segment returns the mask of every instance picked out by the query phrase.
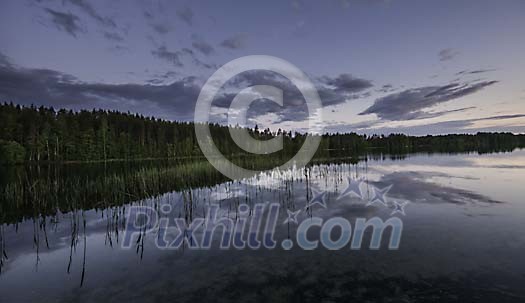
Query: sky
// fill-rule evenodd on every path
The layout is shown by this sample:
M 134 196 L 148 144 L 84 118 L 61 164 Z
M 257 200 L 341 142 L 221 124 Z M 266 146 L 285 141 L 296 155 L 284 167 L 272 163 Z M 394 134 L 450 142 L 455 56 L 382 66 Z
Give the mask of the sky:
M 1 0 L 0 5 L 0 101 L 26 105 L 35 104 L 75 110 L 101 108 L 141 114 L 169 120 L 192 121 L 196 102 L 203 84 L 216 70 L 230 61 L 247 55 L 268 55 L 286 60 L 304 72 L 314 85 L 321 99 L 324 131 L 372 134 L 404 133 L 414 135 L 503 131 L 525 134 L 525 0 L 469 0 L 413 1 L 405 0 L 253 1 L 210 1 L 124 0 L 104 1 L 70 0 Z M 309 114 L 301 94 L 290 80 L 274 72 L 255 70 L 240 74 L 227 81 L 214 100 L 210 120 L 227 124 L 228 108 L 237 92 L 254 85 L 272 85 L 284 90 L 284 106 L 263 99 L 254 102 L 248 111 L 248 125 L 305 131 Z

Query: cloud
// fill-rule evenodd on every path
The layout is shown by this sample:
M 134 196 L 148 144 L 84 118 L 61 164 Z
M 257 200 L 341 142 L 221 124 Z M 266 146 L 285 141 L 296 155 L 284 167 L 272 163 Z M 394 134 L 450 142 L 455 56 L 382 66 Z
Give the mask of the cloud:
M 170 25 L 169 19 L 165 19 L 158 15 L 153 16 L 155 14 L 146 10 L 144 12 L 143 10 L 143 15 L 149 25 L 153 30 L 155 32 L 161 35 L 165 35 L 172 31 L 174 26 Z M 163 10 L 159 1 L 159 10 L 163 12 Z M 164 19 L 165 20 L 160 20 L 160 19 Z
M 458 75 L 476 74 L 491 72 L 497 70 L 495 69 L 480 69 L 476 70 L 464 70 L 457 73 L 455 74 Z
M 254 103 L 248 112 L 251 118 L 271 113 L 275 114 L 279 119 L 275 122 L 294 121 L 301 121 L 307 119 L 309 115 L 307 107 L 303 96 L 300 90 L 290 80 L 279 74 L 267 71 L 254 70 L 242 73 L 231 79 L 227 84 L 225 93 L 216 97 L 213 104 L 220 108 L 228 108 L 237 92 L 242 88 L 258 85 L 267 85 L 279 88 L 283 91 L 284 103 L 283 108 L 272 101 L 262 99 Z M 314 83 L 316 91 L 319 95 L 323 107 L 336 105 L 344 103 L 349 100 L 357 98 L 362 95 L 358 94 L 371 86 L 371 81 L 353 77 L 349 77 L 346 73 L 333 78 L 326 76 L 319 79 Z M 305 85 L 300 83 L 297 85 Z
M 58 29 L 66 32 L 76 38 L 77 33 L 83 32 L 82 28 L 78 25 L 79 19 L 80 21 L 79 17 L 69 12 L 68 13 L 56 11 L 48 8 L 44 10 L 52 17 L 52 21 Z
M 215 64 L 206 63 L 200 60 L 194 56 L 192 58 L 192 62 L 196 65 L 202 67 L 206 69 L 217 70 L 218 68 L 219 67 Z
M 222 47 L 230 49 L 239 49 L 244 47 L 246 39 L 246 35 L 242 34 L 238 34 L 234 36 L 233 36 L 222 41 L 220 44 Z
M 178 51 L 172 51 L 168 50 L 166 46 L 161 46 L 151 52 L 154 56 L 158 58 L 166 61 L 176 66 L 183 66 L 182 62 L 181 61 L 181 53 Z
M 475 119 L 467 120 L 468 121 L 478 121 L 495 120 L 504 120 L 508 119 L 521 118 L 525 117 L 525 114 L 513 114 L 509 115 L 501 115 Z
M 171 31 L 171 27 L 165 24 L 151 24 L 152 29 L 156 32 L 162 35 L 164 35 L 170 32 Z
M 157 85 L 163 84 L 172 83 L 174 78 L 179 74 L 173 71 L 169 71 L 161 74 L 155 74 L 152 79 L 146 81 L 147 83 Z
M 146 19 L 150 20 L 154 19 L 153 14 L 147 11 L 145 11 L 144 10 L 143 15 Z
M 390 93 L 397 90 L 393 87 L 394 86 L 390 84 L 386 84 L 376 90 L 376 92 L 385 93 Z
M 84 0 L 64 0 L 64 2 L 66 1 L 71 4 L 79 8 L 91 17 L 102 25 L 108 27 L 115 28 L 117 27 L 115 22 L 111 18 L 102 16 L 95 10 L 91 4 Z
M 322 78 L 321 81 L 328 85 L 334 87 L 335 92 L 352 93 L 358 92 L 364 90 L 373 86 L 372 81 L 355 77 L 349 74 L 341 74 L 335 78 L 331 78 L 327 77 Z
M 181 49 L 182 53 L 192 56 L 194 55 L 194 54 L 193 50 L 192 50 L 188 48 L 183 48 Z
M 0 52 L 0 67 L 12 67 L 12 63 L 11 65 L 9 58 L 7 56 Z
M 116 45 L 112 47 L 108 50 L 115 52 L 121 52 L 130 51 L 130 50 L 127 46 L 121 45 Z
M 203 54 L 207 56 L 214 52 L 214 50 L 213 46 L 204 41 L 200 40 L 196 41 L 193 41 L 192 44 L 193 48 L 194 48 L 199 51 Z
M 475 127 L 477 121 L 501 121 L 519 118 L 525 118 L 525 114 L 514 114 L 512 115 L 500 115 L 481 118 L 445 121 L 427 124 L 410 126 L 388 127 L 377 127 L 382 121 L 367 121 L 359 123 L 349 124 L 337 124 L 326 127 L 333 132 L 343 132 L 354 131 L 359 133 L 374 134 L 384 134 L 401 133 L 418 136 L 433 135 L 461 133 L 465 133 L 474 134 L 478 132 L 502 132 L 525 133 L 525 125 L 505 125 L 485 127 Z
M 460 54 L 460 52 L 456 50 L 451 48 L 447 48 L 440 51 L 439 50 L 438 56 L 440 61 L 448 61 L 453 59 Z
M 187 6 L 184 7 L 176 10 L 176 14 L 179 18 L 190 26 L 192 26 L 192 23 L 194 15 L 193 11 Z
M 391 94 L 375 100 L 374 104 L 359 114 L 361 115 L 376 114 L 380 119 L 393 121 L 406 120 L 410 120 L 427 118 L 436 116 L 448 112 L 434 113 L 422 110 L 430 108 L 438 104 L 450 101 L 476 92 L 486 87 L 496 83 L 499 81 L 484 81 L 480 82 L 472 82 L 463 84 L 455 83 L 442 86 L 432 86 L 410 89 L 397 93 Z
M 112 32 L 104 32 L 104 37 L 108 40 L 116 42 L 121 42 L 125 39 L 118 33 Z
M 389 133 L 398 132 L 413 135 L 423 136 L 429 134 L 435 134 L 469 133 L 472 134 L 479 132 L 502 132 L 525 133 L 525 125 L 506 125 L 486 127 L 474 127 L 476 121 L 498 121 L 525 117 L 525 114 L 520 114 L 518 115 L 507 115 L 487 117 L 485 118 L 460 120 L 446 121 L 423 125 L 412 126 L 392 128 L 384 128 L 374 129 L 374 132 L 383 133 Z
M 129 110 L 168 119 L 191 120 L 193 116 L 194 106 L 202 85 L 193 77 L 186 77 L 165 85 L 135 84 L 116 84 L 86 83 L 71 75 L 48 69 L 27 69 L 4 64 L 0 66 L 0 98 L 4 101 L 11 101 L 22 104 L 38 104 L 60 108 L 84 109 L 89 108 L 101 108 L 125 111 Z
M 208 69 L 215 69 L 218 67 L 214 64 L 204 62 L 198 58 L 193 50 L 189 48 L 183 48 L 179 50 L 172 50 L 168 49 L 166 45 L 157 46 L 152 52 L 151 50 L 152 55 L 160 59 L 170 63 L 177 67 L 181 67 L 187 64 L 193 63 L 194 67 L 198 67 Z M 157 44 L 154 40 L 152 44 Z

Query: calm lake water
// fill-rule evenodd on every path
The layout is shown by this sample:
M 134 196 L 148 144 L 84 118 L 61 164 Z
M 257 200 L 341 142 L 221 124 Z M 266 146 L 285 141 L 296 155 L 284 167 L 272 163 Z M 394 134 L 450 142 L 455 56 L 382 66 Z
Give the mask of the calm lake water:
M 144 200 L 136 199 L 132 193 L 119 204 L 97 201 L 69 211 L 52 203 L 30 207 L 4 198 L 2 209 L 6 214 L 1 229 L 2 245 L 5 251 L 0 276 L 0 302 L 102 302 L 219 301 L 328 302 L 352 299 L 389 302 L 448 301 L 525 302 L 525 152 L 519 149 L 511 153 L 443 155 L 408 155 L 402 158 L 377 157 L 362 161 L 315 164 L 307 170 L 275 171 L 246 180 L 229 182 L 214 174 L 204 176 L 211 182 L 200 186 L 187 180 L 192 189 L 184 189 L 177 183 L 158 182 L 159 195 Z M 144 205 L 159 209 L 169 204 L 172 211 L 160 216 L 185 218 L 189 221 L 205 216 L 208 205 L 219 205 L 223 215 L 237 219 L 237 205 L 244 204 L 253 205 L 267 202 L 281 204 L 275 238 L 278 244 L 275 249 L 219 249 L 217 240 L 210 250 L 194 250 L 184 247 L 174 250 L 162 250 L 155 246 L 156 233 L 152 231 L 134 243 L 131 249 L 122 249 L 126 214 L 131 205 Z M 285 222 L 287 210 L 300 211 L 298 219 L 342 217 L 353 223 L 356 218 L 400 218 L 404 224 L 399 250 L 388 250 L 388 231 L 379 250 L 369 250 L 370 239 L 365 236 L 361 250 L 351 250 L 349 246 L 333 251 L 322 248 L 306 251 L 296 246 L 289 250 L 281 248 L 282 239 L 295 239 L 297 225 Z M 387 195 L 393 201 L 407 201 L 404 215 L 378 203 L 367 205 L 376 188 L 381 189 L 392 186 Z M 340 196 L 350 180 L 362 180 L 363 200 L 353 195 Z M 324 192 L 327 207 L 304 208 L 316 192 Z M 26 182 L 30 188 L 25 190 L 34 194 L 39 182 Z M 319 239 L 319 228 L 312 228 L 309 240 Z M 56 196 L 57 203 L 62 205 L 67 198 Z M 47 186 L 58 184 L 51 178 Z M 153 182 L 150 175 L 143 182 Z

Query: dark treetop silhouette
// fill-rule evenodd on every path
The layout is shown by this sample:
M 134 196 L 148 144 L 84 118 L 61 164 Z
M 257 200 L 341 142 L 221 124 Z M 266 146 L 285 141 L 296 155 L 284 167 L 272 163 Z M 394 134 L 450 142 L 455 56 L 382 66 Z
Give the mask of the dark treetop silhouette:
M 60 110 L 44 107 L 26 107 L 5 103 L 0 106 L 0 163 L 38 162 L 90 161 L 196 157 L 202 156 L 195 137 L 193 122 L 172 122 L 134 114 L 101 110 L 83 111 Z M 511 133 L 486 133 L 415 137 L 398 134 L 383 136 L 374 135 L 370 136 L 353 133 L 323 134 L 323 139 L 316 156 L 347 156 L 373 152 L 392 153 L 425 152 L 458 152 L 473 151 L 486 152 L 508 150 L 525 146 L 525 135 L 515 135 Z M 289 131 L 272 132 L 268 129 L 261 130 L 256 127 L 250 130 L 251 134 L 261 140 L 268 139 L 276 135 L 283 135 L 285 148 L 271 157 L 287 156 L 296 152 L 301 145 L 306 135 Z M 220 151 L 226 155 L 240 155 L 244 152 L 231 140 L 227 126 L 215 124 L 210 125 L 212 137 Z

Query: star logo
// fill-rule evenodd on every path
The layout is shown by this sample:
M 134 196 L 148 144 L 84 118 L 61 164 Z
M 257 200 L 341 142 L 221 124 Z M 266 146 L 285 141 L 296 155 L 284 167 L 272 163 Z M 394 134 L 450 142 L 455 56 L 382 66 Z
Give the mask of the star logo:
M 298 210 L 294 212 L 293 212 L 287 209 L 287 213 L 288 217 L 284 220 L 283 224 L 286 224 L 290 222 L 297 224 L 298 224 L 297 216 L 301 211 L 302 210 Z
M 350 177 L 348 177 L 348 185 L 346 189 L 339 195 L 338 199 L 348 195 L 353 195 L 361 199 L 362 199 L 363 195 L 362 194 L 361 187 L 360 187 L 363 182 L 362 178 L 354 181 L 352 181 Z
M 394 201 L 394 209 L 391 215 L 393 215 L 397 213 L 399 213 L 405 216 L 406 214 L 404 208 L 409 202 L 408 201 L 404 201 L 400 202 Z
M 316 204 L 317 204 L 324 208 L 327 208 L 325 201 L 326 192 L 320 191 L 319 191 L 312 189 L 313 197 L 309 202 L 306 207 L 306 209 L 314 207 L 312 206 Z
M 378 187 L 373 187 L 373 191 L 374 195 L 370 201 L 365 205 L 367 206 L 374 204 L 372 203 L 378 202 L 383 205 L 386 206 L 387 206 L 388 201 L 387 200 L 386 193 L 391 189 L 392 185 L 389 186 L 382 189 L 376 188 Z

